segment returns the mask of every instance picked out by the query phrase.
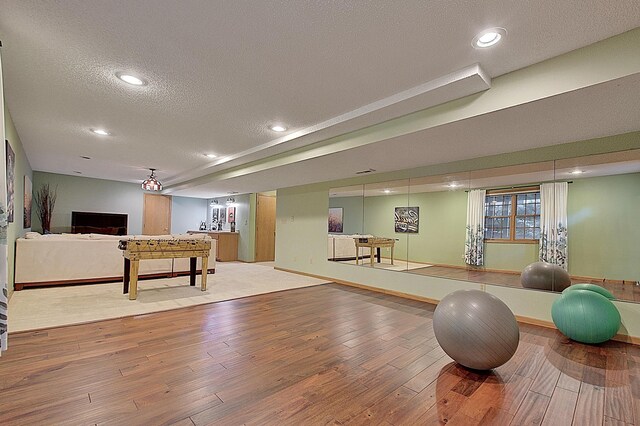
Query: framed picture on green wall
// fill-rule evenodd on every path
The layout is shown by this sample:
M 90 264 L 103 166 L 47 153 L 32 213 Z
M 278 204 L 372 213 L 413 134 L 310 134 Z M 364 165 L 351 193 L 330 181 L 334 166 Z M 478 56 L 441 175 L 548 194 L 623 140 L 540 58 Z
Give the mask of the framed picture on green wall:
M 395 210 L 394 223 L 395 221 L 395 233 L 418 233 L 419 227 L 419 207 L 396 207 Z
M 14 213 L 15 207 L 14 198 L 15 176 L 15 154 L 8 140 L 5 140 L 6 152 L 6 174 L 7 196 L 7 219 L 9 223 L 14 222 Z
M 328 218 L 328 233 L 343 233 L 343 208 L 338 207 L 336 208 L 330 208 Z
M 32 184 L 31 179 L 26 174 L 24 177 L 24 198 L 23 221 L 23 228 L 28 229 L 26 228 L 31 228 L 31 222 L 32 200 L 33 195 L 32 192 Z

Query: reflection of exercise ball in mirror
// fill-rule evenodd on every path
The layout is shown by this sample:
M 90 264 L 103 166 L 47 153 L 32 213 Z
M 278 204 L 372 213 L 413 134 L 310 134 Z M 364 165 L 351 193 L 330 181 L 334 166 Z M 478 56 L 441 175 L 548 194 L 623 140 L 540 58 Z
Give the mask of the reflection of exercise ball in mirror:
M 436 307 L 433 317 L 433 327 L 435 336 L 442 349 L 453 359 L 468 368 L 479 370 L 489 370 L 497 367 L 505 363 L 514 355 L 519 343 L 519 329 L 514 315 L 504 302 L 489 293 L 477 290 L 460 290 L 447 295 Z
M 581 290 L 586 290 L 593 291 L 604 296 L 605 297 L 610 300 L 615 300 L 615 296 L 609 291 L 603 287 L 594 284 L 586 283 L 581 283 L 579 284 L 574 284 L 562 291 L 563 294 L 570 291 Z
M 524 288 L 536 289 L 554 291 L 562 291 L 571 285 L 571 280 L 569 274 L 560 266 L 545 262 L 535 262 L 525 267 L 521 275 L 521 283 Z

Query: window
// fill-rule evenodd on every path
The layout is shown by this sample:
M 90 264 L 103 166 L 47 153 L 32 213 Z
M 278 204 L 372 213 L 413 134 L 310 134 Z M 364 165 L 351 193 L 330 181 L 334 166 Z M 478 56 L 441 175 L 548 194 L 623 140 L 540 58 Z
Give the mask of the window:
M 488 193 L 485 200 L 485 240 L 533 242 L 540 238 L 540 191 L 530 190 L 526 192 L 512 193 Z

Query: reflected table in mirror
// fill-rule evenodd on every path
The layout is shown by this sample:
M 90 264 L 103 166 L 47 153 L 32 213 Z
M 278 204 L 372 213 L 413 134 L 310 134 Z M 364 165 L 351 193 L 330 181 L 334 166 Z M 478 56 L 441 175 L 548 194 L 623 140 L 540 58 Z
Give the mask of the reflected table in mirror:
M 367 247 L 371 249 L 371 257 L 370 255 L 371 266 L 374 267 L 374 261 L 373 250 L 376 249 L 376 253 L 377 263 L 381 263 L 381 248 L 391 248 L 391 265 L 395 264 L 394 263 L 394 250 L 395 240 L 391 238 L 375 237 L 368 237 L 366 238 L 354 238 L 355 243 L 356 255 L 356 265 L 360 264 L 359 263 L 359 252 L 360 247 Z

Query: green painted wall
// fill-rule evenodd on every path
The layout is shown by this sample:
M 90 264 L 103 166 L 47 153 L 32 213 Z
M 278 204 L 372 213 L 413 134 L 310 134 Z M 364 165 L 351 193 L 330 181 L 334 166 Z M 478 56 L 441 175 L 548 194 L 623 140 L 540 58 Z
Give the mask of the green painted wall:
M 239 196 L 235 196 L 237 209 L 236 213 L 237 221 L 237 230 L 240 234 L 239 239 L 238 256 L 239 260 L 250 262 L 255 261 L 255 212 L 252 219 L 251 212 L 251 194 L 244 194 Z
M 408 194 L 402 195 L 393 195 L 369 196 L 364 198 L 364 234 L 369 234 L 382 237 L 392 238 L 396 239 L 394 250 L 394 258 L 399 261 L 403 260 L 407 260 L 407 253 L 408 235 L 403 233 L 395 233 L 394 220 L 395 207 L 408 207 Z M 381 256 L 390 257 L 390 249 L 381 249 Z
M 534 262 L 538 261 L 538 254 L 539 244 L 517 244 L 495 243 L 485 243 L 485 267 L 488 269 L 511 271 L 522 271 L 528 265 Z
M 35 193 L 42 184 L 48 183 L 52 189 L 57 188 L 57 200 L 52 216 L 51 233 L 71 232 L 71 211 L 80 211 L 128 214 L 128 234 L 142 234 L 143 204 L 143 192 L 138 184 L 51 173 L 34 171 L 33 189 Z M 32 215 L 33 229 L 39 232 L 43 231 L 34 209 Z
M 420 208 L 420 217 L 419 234 L 409 235 L 409 260 L 422 263 L 456 265 L 463 265 L 466 216 L 467 193 L 463 191 L 446 191 L 429 193 L 411 194 L 409 204 Z
M 183 234 L 190 230 L 198 230 L 201 221 L 206 221 L 208 204 L 206 199 L 188 197 L 172 196 L 171 225 L 171 234 Z
M 343 207 L 343 234 L 359 234 L 363 233 L 363 197 L 334 197 L 329 199 L 329 208 L 338 207 Z
M 57 200 L 52 217 L 51 232 L 56 233 L 66 233 L 71 231 L 71 211 L 81 211 L 128 214 L 128 234 L 142 234 L 143 206 L 143 192 L 138 184 L 99 179 L 35 171 L 33 175 L 33 190 L 36 191 L 41 185 L 48 183 L 51 188 L 57 188 Z M 198 229 L 199 223 L 207 218 L 207 200 L 197 198 L 172 196 L 172 207 L 171 230 L 172 234 L 183 233 L 191 229 Z M 33 230 L 41 232 L 42 228 L 34 208 L 32 214 L 32 220 Z
M 568 210 L 569 272 L 574 275 L 622 280 L 640 281 L 640 173 L 604 177 L 577 179 L 569 186 L 568 199 Z
M 14 187 L 14 223 L 9 223 L 7 233 L 8 255 L 8 296 L 11 297 L 13 293 L 15 257 L 15 243 L 16 239 L 22 237 L 30 228 L 24 229 L 23 224 L 24 194 L 24 176 L 28 176 L 33 181 L 33 172 L 28 159 L 24 151 L 21 141 L 5 103 L 4 113 L 5 125 L 5 136 L 12 148 L 15 154 Z

